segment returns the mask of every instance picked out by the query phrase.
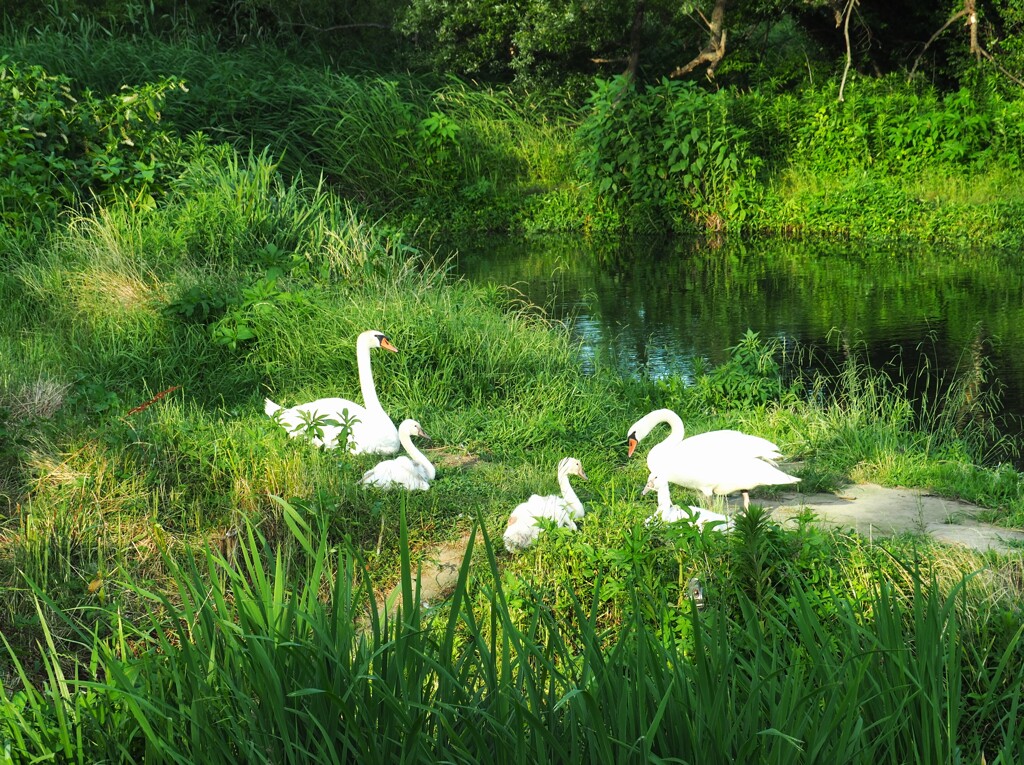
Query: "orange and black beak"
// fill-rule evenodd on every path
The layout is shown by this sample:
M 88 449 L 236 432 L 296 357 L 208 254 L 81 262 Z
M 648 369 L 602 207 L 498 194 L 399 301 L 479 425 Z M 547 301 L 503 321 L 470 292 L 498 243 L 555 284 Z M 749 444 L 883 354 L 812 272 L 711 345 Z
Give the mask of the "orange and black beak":
M 380 335 L 380 347 L 387 350 L 398 353 L 398 349 L 386 335 Z
M 628 437 L 627 442 L 628 451 L 627 453 L 627 457 L 631 457 L 635 450 L 638 444 L 638 440 L 635 435 L 635 433 L 631 433 Z

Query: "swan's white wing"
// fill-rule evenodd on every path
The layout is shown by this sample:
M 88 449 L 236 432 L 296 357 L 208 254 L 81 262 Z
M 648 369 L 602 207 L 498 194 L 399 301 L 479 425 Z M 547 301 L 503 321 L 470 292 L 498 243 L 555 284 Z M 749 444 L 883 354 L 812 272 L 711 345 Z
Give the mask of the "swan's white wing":
M 394 459 L 383 461 L 366 472 L 359 483 L 365 486 L 373 486 L 383 489 L 403 488 L 410 490 L 426 490 L 431 487 L 421 467 L 407 456 L 402 456 Z
M 691 448 L 700 449 L 704 451 L 711 450 L 726 452 L 734 458 L 745 457 L 754 457 L 774 462 L 782 457 L 778 446 L 764 438 L 734 430 L 717 430 L 691 436 L 683 440 L 684 444 L 690 443 Z
M 663 442 L 652 447 L 648 457 L 649 467 L 653 459 L 657 463 L 667 459 L 670 454 L 672 459 L 718 459 L 727 460 L 745 458 L 757 458 L 773 463 L 782 457 L 777 445 L 763 438 L 732 430 L 718 430 L 695 435 L 673 443 Z
M 343 423 L 348 419 L 354 419 L 348 441 L 348 447 L 353 454 L 373 453 L 382 454 L 395 454 L 400 448 L 397 429 L 386 413 L 370 411 L 350 400 L 339 398 L 324 398 L 291 407 L 274 409 L 268 399 L 264 410 L 282 425 L 291 437 L 304 436 L 309 422 L 317 418 L 331 420 Z M 325 425 L 321 425 L 322 437 L 315 436 L 310 439 L 313 444 L 328 449 L 338 448 L 343 428 L 339 425 Z
M 353 424 L 349 442 L 349 448 L 353 454 L 371 453 L 376 454 L 393 454 L 398 452 L 401 446 L 398 435 L 398 430 L 389 417 L 382 411 L 375 412 L 366 410 L 362 410 L 359 420 Z
M 542 529 L 537 523 L 538 519 L 548 519 L 554 521 L 556 525 L 576 531 L 577 527 L 573 519 L 570 507 L 563 497 L 556 495 L 543 496 L 539 495 L 532 495 L 529 499 L 516 507 L 511 513 L 508 525 L 503 537 L 506 549 L 510 552 L 523 549 L 531 545 L 539 535 Z
M 738 491 L 751 489 L 757 486 L 793 483 L 800 479 L 784 473 L 769 462 L 751 454 L 751 449 L 745 450 L 740 444 L 734 451 L 721 446 L 729 441 L 723 437 L 717 447 L 702 448 L 699 435 L 671 445 L 658 445 L 649 453 L 648 464 L 651 470 L 663 480 L 700 491 L 709 496 L 713 493 L 728 494 Z M 716 431 L 724 434 L 731 431 Z
M 527 548 L 533 543 L 540 533 L 541 529 L 534 524 L 532 518 L 525 520 L 520 520 L 509 524 L 504 533 L 503 538 L 504 546 L 510 553 Z
M 774 485 L 782 485 L 799 482 L 800 478 L 787 474 L 768 463 L 756 458 L 747 458 L 712 466 L 708 471 L 709 479 L 714 480 L 714 492 L 718 494 L 729 494 L 739 491 L 748 491 L 759 486 Z
M 702 528 L 706 526 L 720 531 L 727 532 L 733 530 L 733 521 L 724 515 L 707 509 L 691 507 L 690 509 L 695 512 L 693 517 L 693 521 L 697 526 Z
M 553 521 L 560 526 L 576 529 L 573 510 L 569 503 L 560 495 L 550 495 L 544 496 L 532 495 L 525 505 L 530 515 L 534 518 L 546 518 Z

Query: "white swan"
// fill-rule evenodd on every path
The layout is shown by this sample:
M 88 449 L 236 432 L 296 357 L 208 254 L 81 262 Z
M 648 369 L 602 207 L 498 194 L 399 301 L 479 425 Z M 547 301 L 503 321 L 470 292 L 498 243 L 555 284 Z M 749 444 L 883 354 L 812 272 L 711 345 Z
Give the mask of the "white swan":
M 682 521 L 688 521 L 702 529 L 707 523 L 717 530 L 727 532 L 733 530 L 733 521 L 726 516 L 711 510 L 690 505 L 686 509 L 672 503 L 670 491 L 668 482 L 661 480 L 657 475 L 652 473 L 641 494 L 646 495 L 649 491 L 656 490 L 658 498 L 658 508 L 645 522 L 646 526 L 652 523 L 657 519 L 666 524 Z
M 662 480 L 701 491 L 708 499 L 713 494 L 727 494 L 742 491 L 744 509 L 749 506 L 748 490 L 761 485 L 775 485 L 792 483 L 801 480 L 775 468 L 775 461 L 781 458 L 779 447 L 766 439 L 733 430 L 717 430 L 685 438 L 685 429 L 679 416 L 670 409 L 660 409 L 651 412 L 632 425 L 627 440 L 628 456 L 632 455 L 638 443 L 658 424 L 667 423 L 670 427 L 669 436 L 648 451 L 647 462 L 650 473 L 660 475 Z
M 395 454 L 400 447 L 398 430 L 379 402 L 372 377 L 370 348 L 381 348 L 394 352 L 398 350 L 385 334 L 375 329 L 360 333 L 356 345 L 356 356 L 363 406 L 342 398 L 324 398 L 289 408 L 283 408 L 269 399 L 265 399 L 265 413 L 279 422 L 292 437 L 303 435 L 307 424 L 314 418 L 323 417 L 343 423 L 349 418 L 354 418 L 347 444 L 348 449 L 354 454 L 370 453 Z M 314 436 L 311 440 L 317 446 L 332 449 L 339 446 L 338 440 L 343 428 L 337 425 L 322 425 L 322 437 Z
M 569 475 L 576 475 L 587 481 L 587 477 L 579 460 L 571 457 L 562 459 L 558 466 L 558 482 L 563 494 L 543 496 L 534 494 L 527 501 L 520 504 L 512 511 L 503 538 L 506 549 L 511 553 L 529 547 L 540 534 L 541 528 L 535 524 L 538 518 L 546 518 L 555 522 L 558 526 L 576 530 L 575 520 L 583 517 L 585 510 L 569 481 Z
M 430 439 L 418 422 L 412 419 L 405 419 L 398 428 L 399 439 L 409 456 L 402 456 L 381 462 L 365 472 L 359 483 L 364 486 L 373 486 L 384 489 L 403 488 L 410 490 L 427 490 L 436 473 L 435 468 L 429 460 L 413 443 L 411 439 L 412 435 L 417 435 L 423 438 Z
M 726 451 L 735 456 L 751 456 L 773 463 L 782 457 L 779 447 L 766 439 L 734 430 L 716 430 L 692 436 L 685 441 L 693 444 L 693 448 L 699 448 L 707 450 Z M 649 468 L 653 456 L 656 461 L 658 452 L 684 441 L 685 428 L 680 417 L 672 410 L 665 408 L 652 411 L 643 417 L 630 427 L 627 438 L 628 456 L 632 456 L 640 441 L 645 438 L 656 425 L 666 422 L 670 427 L 670 433 L 663 441 L 651 448 L 648 457 Z
M 742 492 L 744 510 L 749 507 L 749 490 L 761 485 L 781 485 L 799 482 L 800 478 L 787 474 L 765 461 L 754 456 L 744 455 L 735 456 L 726 451 L 706 450 L 688 443 L 693 439 L 685 440 L 659 452 L 654 463 L 648 462 L 652 475 L 658 478 L 659 483 L 673 483 L 699 491 L 709 500 L 713 494 L 724 495 Z

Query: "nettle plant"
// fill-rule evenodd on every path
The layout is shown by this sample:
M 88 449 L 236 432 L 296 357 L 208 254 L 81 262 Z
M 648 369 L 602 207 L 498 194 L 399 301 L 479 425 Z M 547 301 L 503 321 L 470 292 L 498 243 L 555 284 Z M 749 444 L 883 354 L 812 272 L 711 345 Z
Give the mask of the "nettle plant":
M 588 101 L 590 114 L 579 130 L 584 168 L 599 195 L 609 196 L 621 204 L 657 210 L 662 217 L 673 222 L 689 217 L 715 229 L 724 227 L 727 221 L 741 222 L 744 214 L 745 179 L 756 170 L 757 158 L 750 153 L 744 129 L 730 119 L 728 95 L 723 92 L 709 94 L 691 83 L 664 79 L 658 84 L 639 91 L 621 77 L 598 82 Z
M 308 269 L 308 264 L 300 256 L 287 254 L 271 242 L 264 246 L 259 259 L 267 268 L 262 276 L 236 293 L 227 289 L 209 289 L 199 286 L 193 286 L 165 308 L 167 314 L 188 322 L 206 324 L 212 342 L 236 350 L 245 343 L 257 339 L 257 325 L 259 319 L 287 305 L 300 305 L 308 300 L 303 292 L 293 292 L 282 288 L 278 280 L 286 274 Z
M 71 79 L 63 75 L 52 75 L 38 65 L 25 66 L 0 56 L 0 220 L 15 225 L 36 226 L 64 206 L 97 197 L 121 193 L 134 205 L 149 209 L 166 189 L 167 171 L 182 160 L 183 144 L 175 135 L 160 128 L 160 108 L 169 92 L 186 90 L 183 81 L 172 77 L 138 86 L 123 86 L 120 92 L 102 97 L 88 90 L 75 94 Z

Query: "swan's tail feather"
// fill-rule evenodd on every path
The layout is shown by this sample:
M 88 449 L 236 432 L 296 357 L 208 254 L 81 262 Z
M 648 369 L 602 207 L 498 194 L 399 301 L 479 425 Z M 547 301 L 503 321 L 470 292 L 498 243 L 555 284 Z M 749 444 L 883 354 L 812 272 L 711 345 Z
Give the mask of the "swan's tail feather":
M 281 406 L 277 405 L 275 402 L 266 397 L 264 409 L 265 413 L 268 417 L 273 417 L 277 411 L 281 410 Z

